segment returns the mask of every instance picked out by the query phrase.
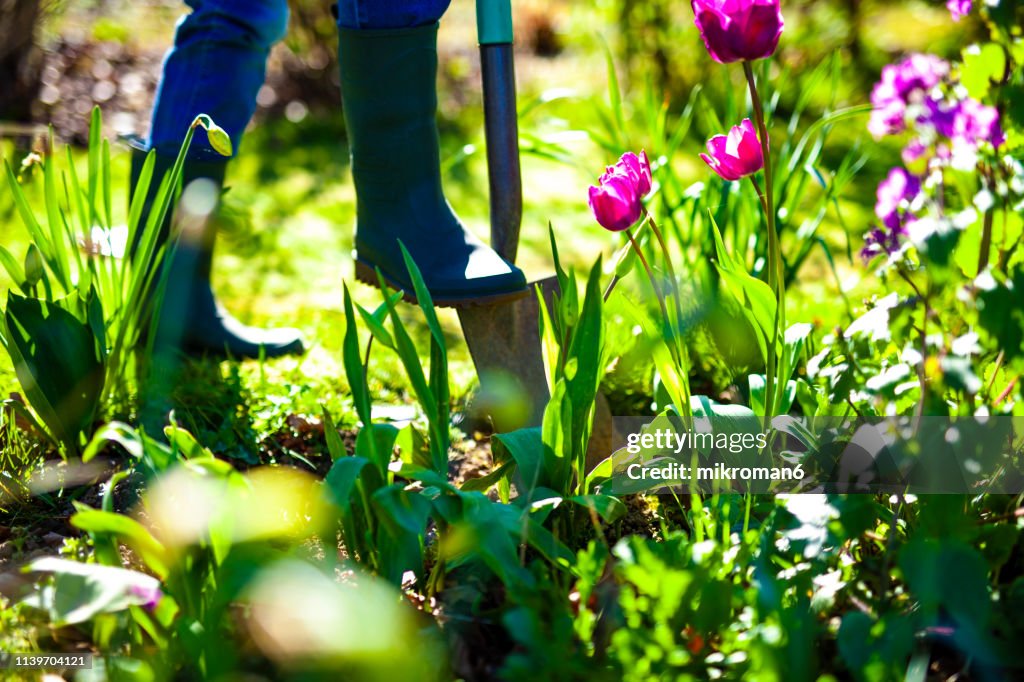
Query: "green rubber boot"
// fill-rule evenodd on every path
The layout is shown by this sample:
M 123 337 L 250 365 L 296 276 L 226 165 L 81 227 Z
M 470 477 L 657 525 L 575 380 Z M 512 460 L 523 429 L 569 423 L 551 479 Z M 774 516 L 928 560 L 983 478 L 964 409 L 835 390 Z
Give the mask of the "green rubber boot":
M 417 264 L 436 306 L 454 307 L 494 303 L 527 295 L 525 275 L 466 230 L 447 202 L 442 189 L 436 116 L 437 24 L 408 29 L 388 30 L 361 30 L 339 29 L 339 57 L 343 103 L 357 201 L 357 221 L 355 241 L 356 278 L 376 286 L 378 282 L 374 269 L 379 268 L 390 286 L 412 295 L 413 290 L 399 246 L 400 240 Z
M 184 235 L 178 242 L 172 258 L 158 323 L 157 343 L 164 348 L 173 347 L 194 355 L 206 354 L 242 358 L 276 357 L 288 354 L 301 354 L 304 349 L 300 333 L 290 328 L 264 330 L 244 325 L 227 313 L 216 300 L 211 285 L 211 275 L 215 232 L 204 219 L 200 224 L 199 234 Z M 227 160 L 188 160 L 182 177 L 183 198 L 191 184 L 198 180 L 208 180 L 206 191 L 212 199 L 208 204 L 215 205 L 223 186 Z M 174 165 L 175 157 L 158 154 L 148 197 L 139 223 L 144 226 L 161 179 Z M 147 153 L 136 147 L 132 155 L 131 186 L 133 193 Z M 160 241 L 165 243 L 171 232 L 172 218 L 170 214 L 161 228 Z

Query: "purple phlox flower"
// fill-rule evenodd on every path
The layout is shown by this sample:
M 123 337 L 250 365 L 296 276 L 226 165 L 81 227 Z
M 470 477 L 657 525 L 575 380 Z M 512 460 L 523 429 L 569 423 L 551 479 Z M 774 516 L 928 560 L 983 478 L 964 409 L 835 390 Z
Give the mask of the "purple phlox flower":
M 920 159 L 927 154 L 929 147 L 924 142 L 917 138 L 913 138 L 903 149 L 901 155 L 902 159 L 907 166 L 911 166 Z
M 902 238 L 907 235 L 907 227 L 917 219 L 909 210 L 910 204 L 921 192 L 921 180 L 901 167 L 892 168 L 887 177 L 878 185 L 875 211 L 881 225 L 872 229 L 865 237 L 865 244 L 861 251 L 862 258 L 868 260 L 881 253 L 892 254 L 899 250 Z
M 890 255 L 898 252 L 901 246 L 902 238 L 906 237 L 908 233 L 904 224 L 894 229 L 888 229 L 880 227 L 873 228 L 864 238 L 864 245 L 859 253 L 864 261 L 868 261 L 876 256 L 884 253 Z
M 972 0 L 947 0 L 946 5 L 954 21 L 958 22 L 963 17 L 969 15 L 972 8 Z
M 960 113 L 961 104 L 947 101 L 943 99 L 929 98 L 925 102 L 924 111 L 919 119 L 922 124 L 930 125 L 938 135 L 949 138 L 953 138 L 955 122 Z
M 901 62 L 884 67 L 879 81 L 872 90 L 871 101 L 874 108 L 868 124 L 869 131 L 877 138 L 901 132 L 904 128 L 907 105 L 922 100 L 926 94 L 942 81 L 949 73 L 949 64 L 943 60 L 932 55 L 920 54 L 912 54 Z
M 973 98 L 969 98 L 961 103 L 952 124 L 949 136 L 957 142 L 965 143 L 975 147 L 984 142 L 989 142 L 995 147 L 999 147 L 1005 140 L 999 121 L 999 111 L 993 107 L 984 105 Z

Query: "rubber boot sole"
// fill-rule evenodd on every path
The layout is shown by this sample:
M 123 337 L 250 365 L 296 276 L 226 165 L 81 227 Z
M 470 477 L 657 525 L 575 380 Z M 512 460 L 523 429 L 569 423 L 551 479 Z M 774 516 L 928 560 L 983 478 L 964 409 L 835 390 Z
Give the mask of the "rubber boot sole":
M 435 307 L 450 308 L 462 308 L 494 305 L 521 299 L 529 295 L 530 289 L 526 287 L 520 291 L 504 292 L 492 294 L 457 297 L 431 296 Z M 357 280 L 363 283 L 379 289 L 380 283 L 374 266 L 360 259 L 355 259 L 355 275 Z M 386 273 L 381 271 L 385 284 L 392 289 L 403 291 L 403 300 L 411 303 L 418 304 L 414 291 L 409 291 L 407 287 L 398 282 Z

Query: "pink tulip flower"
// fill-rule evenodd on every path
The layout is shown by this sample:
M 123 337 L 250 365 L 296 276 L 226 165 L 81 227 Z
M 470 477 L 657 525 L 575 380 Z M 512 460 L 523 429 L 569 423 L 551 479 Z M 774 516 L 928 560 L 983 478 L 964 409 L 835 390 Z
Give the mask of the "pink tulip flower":
M 721 63 L 728 63 L 746 60 L 750 61 L 770 57 L 775 51 L 784 26 L 779 0 L 690 0 L 695 14 L 695 23 L 712 58 Z
M 625 153 L 615 165 L 607 167 L 606 172 L 600 177 L 598 186 L 590 186 L 588 201 L 597 222 L 606 229 L 616 232 L 626 230 L 637 222 L 643 213 L 642 199 L 652 188 L 652 173 L 646 153 L 642 151 L 639 156 L 631 152 Z
M 732 127 L 728 135 L 717 135 L 708 140 L 707 147 L 709 154 L 700 154 L 701 158 L 719 175 L 727 181 L 735 181 L 751 175 L 762 169 L 764 165 L 762 149 L 753 125 L 750 119 L 744 119 L 740 125 Z

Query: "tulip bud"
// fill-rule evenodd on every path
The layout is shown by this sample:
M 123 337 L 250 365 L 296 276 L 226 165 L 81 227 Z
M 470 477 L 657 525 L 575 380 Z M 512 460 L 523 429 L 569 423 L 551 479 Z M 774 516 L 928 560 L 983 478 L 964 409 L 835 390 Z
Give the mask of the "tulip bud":
M 728 63 L 745 60 L 750 61 L 769 57 L 775 52 L 784 24 L 779 0 L 690 0 L 695 16 L 695 23 L 712 58 L 721 63 Z
M 750 119 L 744 119 L 740 125 L 733 127 L 727 135 L 717 135 L 708 140 L 707 147 L 710 154 L 700 154 L 701 158 L 719 175 L 727 181 L 735 181 L 754 174 L 764 167 L 762 148 Z

